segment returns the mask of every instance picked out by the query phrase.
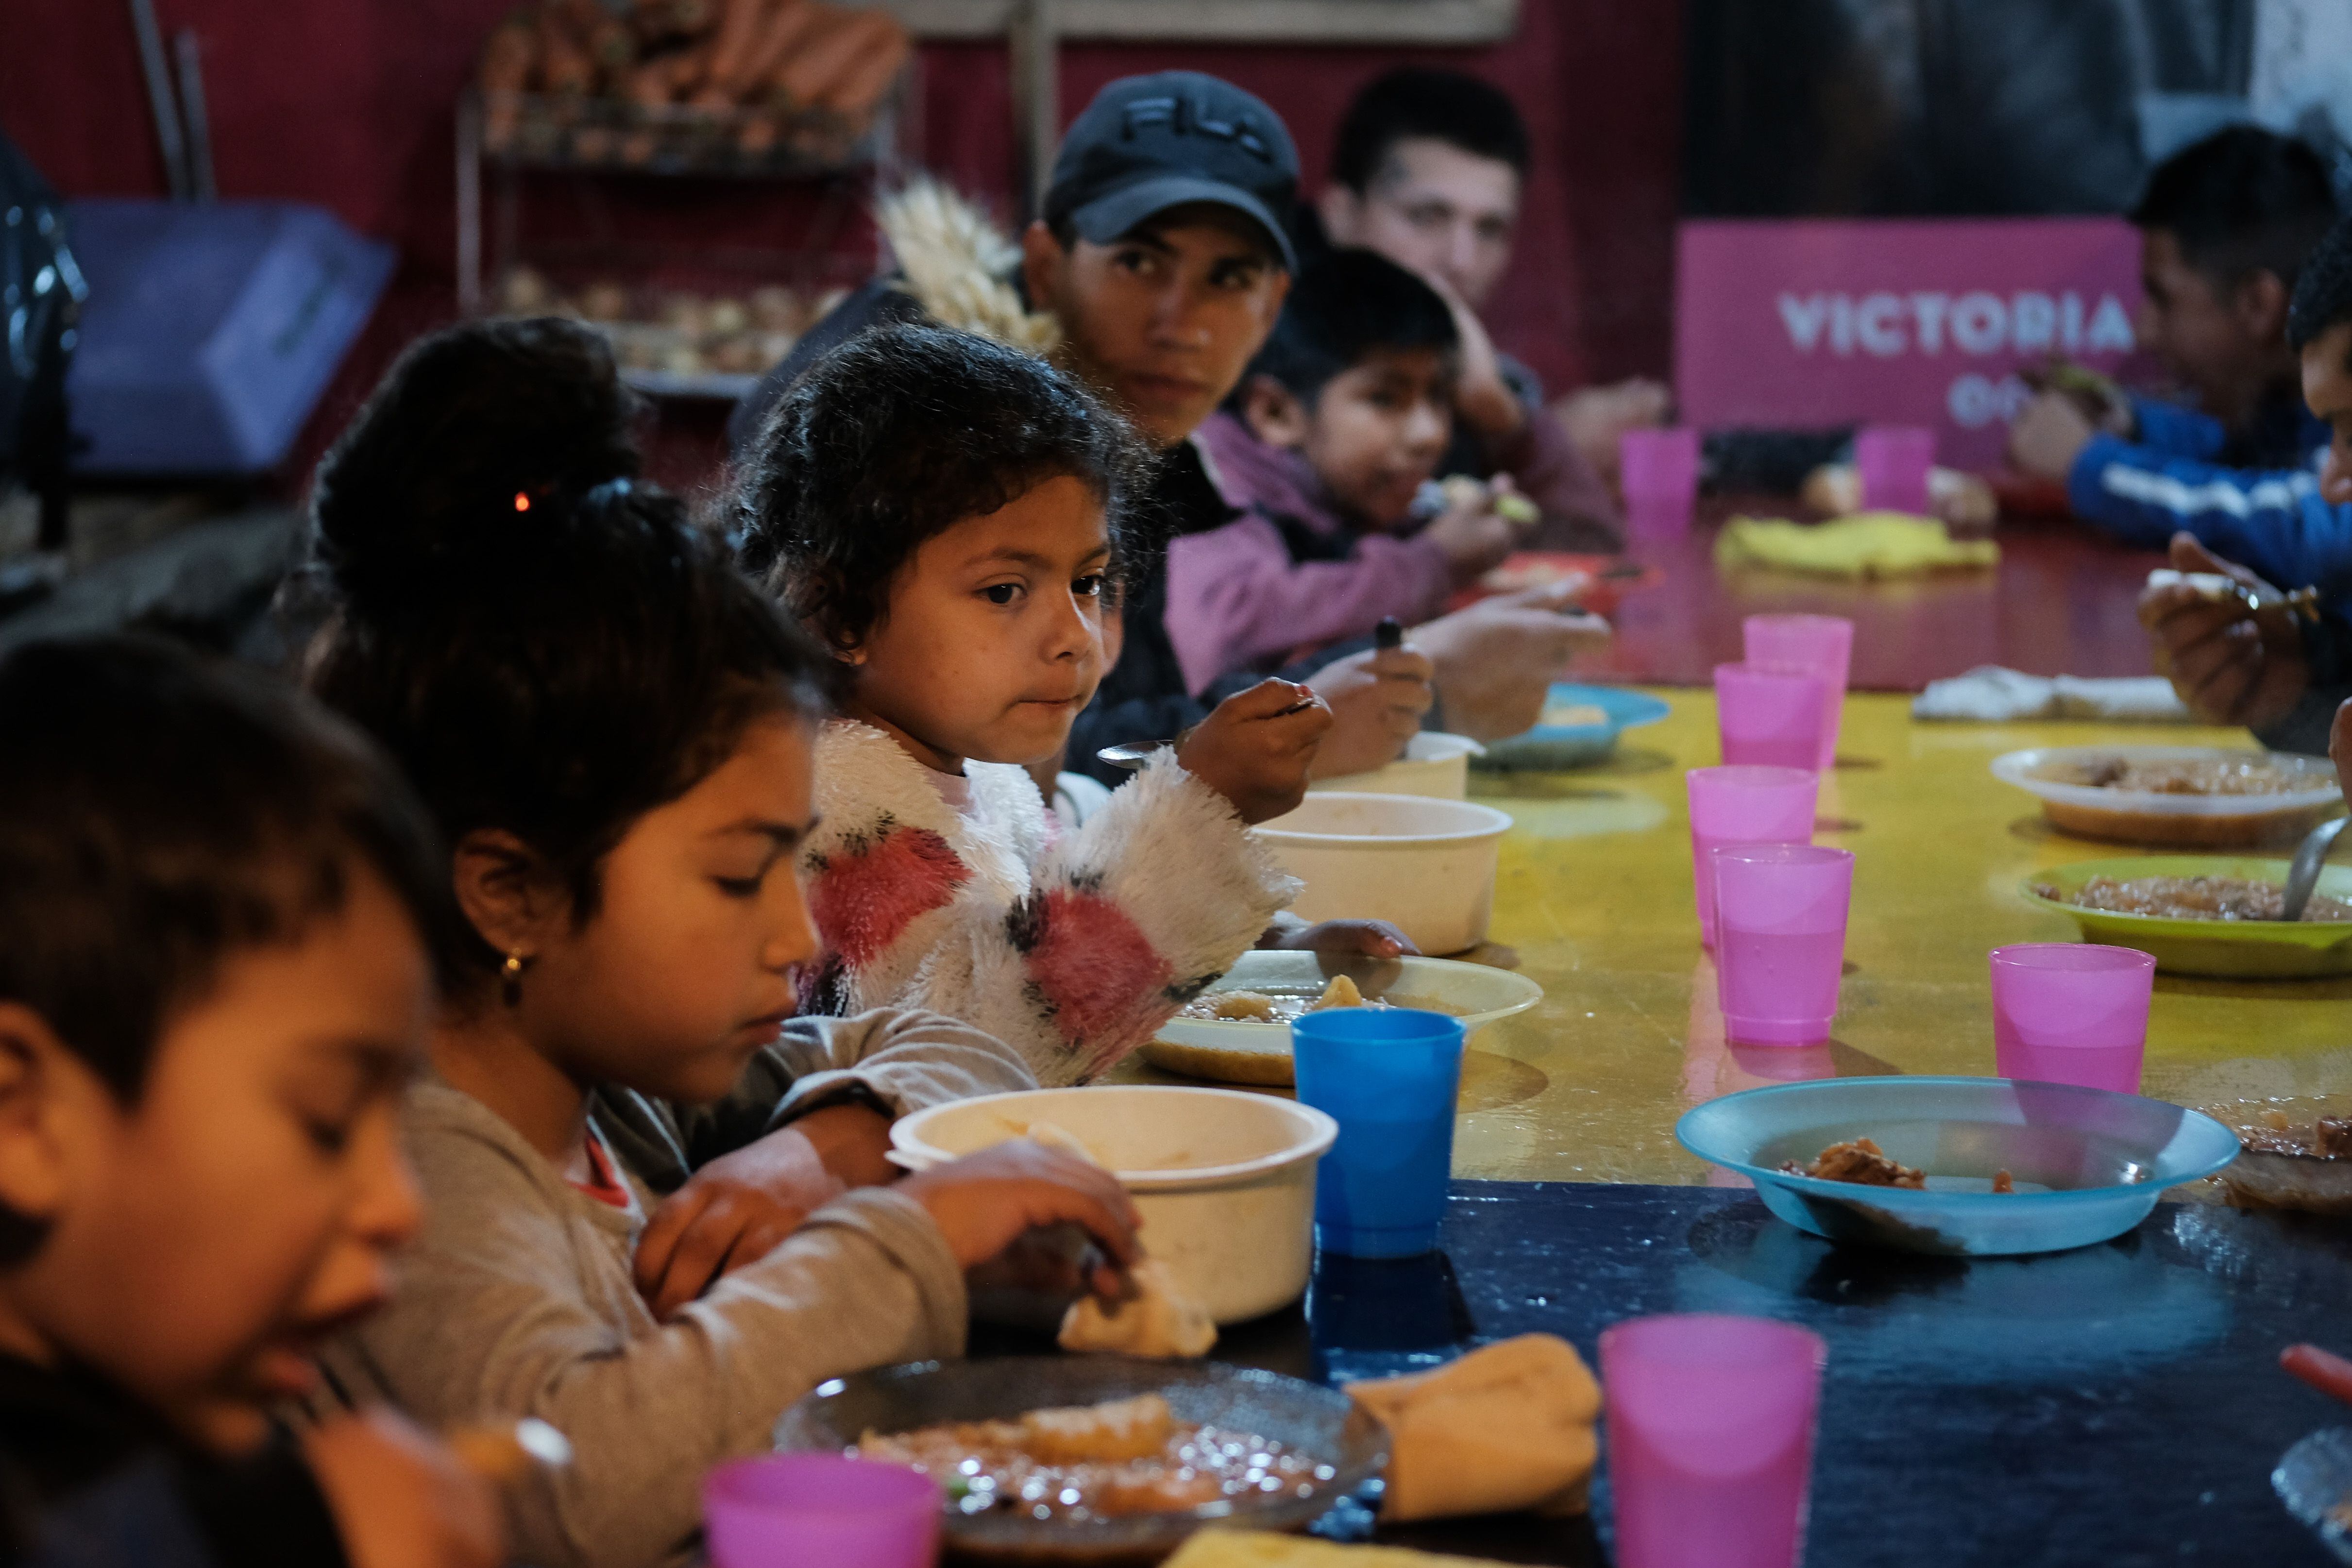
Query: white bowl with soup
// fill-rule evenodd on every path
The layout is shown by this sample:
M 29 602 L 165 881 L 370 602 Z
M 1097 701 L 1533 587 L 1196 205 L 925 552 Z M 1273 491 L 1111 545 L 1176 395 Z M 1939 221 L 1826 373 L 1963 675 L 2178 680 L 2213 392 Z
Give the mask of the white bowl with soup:
M 1242 1091 L 1178 1086 L 1104 1085 L 1018 1092 L 953 1102 L 918 1112 L 893 1124 L 892 1143 L 898 1163 L 919 1170 L 1021 1136 L 1041 1124 L 1074 1137 L 1129 1190 L 1142 1218 L 1144 1246 L 1165 1266 L 1178 1290 L 1224 1325 L 1280 1309 L 1303 1295 L 1311 1264 L 1316 1164 L 1336 1138 L 1338 1125 L 1327 1113 L 1292 1101 Z
M 1507 813 L 1479 803 L 1403 795 L 1341 792 L 1308 795 L 1297 810 L 1253 829 L 1282 868 L 1306 883 L 1291 911 L 1310 921 L 1349 918 L 1386 920 L 1402 929 L 1423 954 L 1435 956 L 1466 951 L 1485 939 L 1491 914 L 1500 841 L 1514 821 Z

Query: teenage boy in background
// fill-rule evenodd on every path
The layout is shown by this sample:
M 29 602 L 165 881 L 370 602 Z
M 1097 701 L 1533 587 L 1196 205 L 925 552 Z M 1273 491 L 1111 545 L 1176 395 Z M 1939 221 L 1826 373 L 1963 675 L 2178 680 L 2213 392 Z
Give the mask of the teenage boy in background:
M 2141 598 L 2139 616 L 2153 636 L 2157 664 L 2189 707 L 2209 723 L 2246 725 L 2275 748 L 2316 754 L 2326 748 L 2329 724 L 2340 702 L 2352 692 L 2352 625 L 2340 604 L 2327 606 L 2314 622 L 2302 621 L 2275 603 L 2250 612 L 2242 601 L 2210 601 L 2192 585 L 2150 588 Z M 2286 324 L 2287 339 L 2298 353 L 2304 400 L 2330 439 L 2315 484 L 2317 497 L 2339 519 L 2352 517 L 2352 216 L 2337 222 L 2312 252 L 2298 281 Z M 2267 587 L 2256 571 L 2212 553 L 2185 532 L 2171 539 L 2171 562 L 2181 570 L 2225 574 L 2259 591 Z
M 2138 334 L 2197 403 L 2194 408 L 2135 394 L 2082 396 L 2055 389 L 2042 392 L 2021 410 L 2011 431 L 2011 460 L 2021 470 L 2066 484 L 2073 512 L 2128 543 L 2157 549 L 2181 532 L 2287 589 L 2317 584 L 2332 597 L 2352 591 L 2352 517 L 2323 497 L 2312 472 L 2328 433 L 2300 396 L 2298 355 L 2288 339 L 2289 305 L 2309 253 L 2336 214 L 2323 161 L 2304 143 L 2258 128 L 2230 127 L 2173 155 L 2157 169 L 2131 217 L 2142 232 L 2143 306 Z
M 1456 435 L 1442 473 L 1508 474 L 1548 517 L 1543 544 L 1616 546 L 1622 522 L 1607 487 L 1617 471 L 1617 439 L 1624 430 L 1661 423 L 1671 401 L 1664 386 L 1641 379 L 1571 393 L 1545 411 L 1541 383 L 1528 367 L 1497 350 L 1478 316 L 1509 266 L 1532 149 L 1524 121 L 1508 97 L 1481 78 L 1452 71 L 1408 66 L 1381 76 L 1359 93 L 1340 122 L 1328 181 L 1315 209 L 1324 235 L 1334 246 L 1370 247 L 1423 276 L 1453 306 L 1462 342 Z
M 1161 455 L 1140 530 L 1171 538 L 1223 526 L 1236 515 L 1211 481 L 1192 435 L 1233 390 L 1276 321 L 1296 265 L 1288 232 L 1297 177 L 1296 152 L 1283 121 L 1254 95 L 1200 73 L 1169 72 L 1109 83 L 1066 131 L 1038 218 L 1023 235 L 1017 268 L 1025 303 L 1048 319 L 1062 340 L 1056 357 L 1123 410 Z M 1568 594 L 1525 593 L 1483 605 L 1421 630 L 1413 648 L 1350 653 L 1300 674 L 1330 706 L 1335 719 L 1315 756 L 1317 773 L 1360 772 L 1394 756 L 1397 710 L 1428 706 L 1432 679 L 1449 723 L 1476 736 L 1516 734 L 1536 721 L 1546 688 L 1576 649 L 1607 634 L 1603 622 L 1560 612 Z M 1165 577 L 1156 563 L 1139 575 L 1121 609 L 1119 656 L 1072 733 L 1067 764 L 1113 784 L 1126 777 L 1095 758 L 1105 745 L 1172 739 L 1200 722 L 1232 686 L 1196 693 L 1187 683 L 1164 626 Z M 907 275 L 869 284 L 807 335 L 738 412 L 730 428 L 740 452 L 785 387 L 820 354 L 876 321 L 946 316 L 921 278 Z M 971 277 L 963 295 L 1003 280 Z M 949 323 L 990 331 L 991 325 L 967 319 Z

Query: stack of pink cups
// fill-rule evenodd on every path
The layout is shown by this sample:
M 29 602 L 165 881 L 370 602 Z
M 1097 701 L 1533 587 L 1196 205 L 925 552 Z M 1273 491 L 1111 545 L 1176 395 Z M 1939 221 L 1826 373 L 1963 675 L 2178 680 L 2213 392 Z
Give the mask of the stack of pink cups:
M 1837 1002 L 1854 858 L 1845 851 L 1811 846 L 1821 774 L 1833 767 L 1852 651 L 1851 622 L 1813 615 L 1759 615 L 1743 622 L 1746 661 L 1716 668 L 1718 727 L 1725 766 L 1688 774 L 1696 895 L 1703 942 L 1716 953 L 1718 991 L 1728 1040 L 1751 1045 L 1810 1045 L 1827 1040 Z

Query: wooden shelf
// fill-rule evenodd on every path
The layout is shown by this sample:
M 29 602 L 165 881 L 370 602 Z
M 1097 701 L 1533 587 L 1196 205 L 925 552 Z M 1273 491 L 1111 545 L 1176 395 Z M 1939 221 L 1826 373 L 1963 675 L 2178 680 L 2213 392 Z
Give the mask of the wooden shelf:
M 1269 43 L 1482 45 L 1507 40 L 1517 29 L 1520 0 L 1052 0 L 1052 30 L 1065 39 Z M 918 37 L 935 38 L 1003 37 L 1023 0 L 884 0 Z

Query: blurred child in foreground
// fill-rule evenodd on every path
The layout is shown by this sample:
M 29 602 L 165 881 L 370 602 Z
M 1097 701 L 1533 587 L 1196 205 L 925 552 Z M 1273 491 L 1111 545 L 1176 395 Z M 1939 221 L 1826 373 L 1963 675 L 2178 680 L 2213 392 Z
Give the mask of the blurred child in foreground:
M 250 674 L 210 666 L 161 643 L 112 639 L 27 646 L 0 668 L 0 1562 L 87 1568 L 235 1568 L 235 1564 L 485 1568 L 503 1554 L 493 1500 L 436 1442 L 383 1412 L 339 1417 L 292 1438 L 270 1411 L 315 1390 L 321 1340 L 383 1307 L 394 1253 L 419 1227 L 419 1194 L 400 1153 L 396 1113 L 434 1003 L 427 939 L 446 904 L 446 878 L 425 817 L 389 766 L 347 726 Z

